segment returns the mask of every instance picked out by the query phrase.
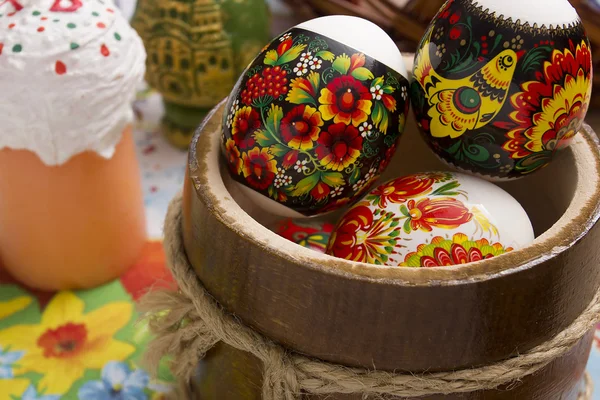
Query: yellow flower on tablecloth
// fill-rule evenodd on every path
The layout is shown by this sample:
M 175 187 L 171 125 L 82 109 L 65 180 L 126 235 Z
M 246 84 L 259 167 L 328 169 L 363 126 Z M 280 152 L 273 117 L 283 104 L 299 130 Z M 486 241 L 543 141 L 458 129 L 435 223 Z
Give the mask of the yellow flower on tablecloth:
M 15 397 L 20 398 L 26 390 L 30 384 L 30 381 L 27 379 L 18 378 L 16 379 L 0 379 L 0 399 L 11 399 Z
M 20 296 L 15 298 L 8 301 L 0 302 L 0 320 L 8 317 L 12 315 L 17 312 L 21 311 L 27 307 L 32 303 L 33 299 L 28 296 Z
M 25 352 L 15 369 L 15 375 L 31 372 L 36 372 L 44 375 L 37 388 L 48 394 L 65 394 L 75 382 L 82 377 L 87 369 L 100 369 L 111 360 L 119 361 L 127 359 L 136 349 L 130 344 L 114 339 L 113 336 L 129 322 L 132 316 L 132 304 L 127 302 L 114 302 L 84 314 L 85 303 L 71 292 L 60 292 L 51 301 L 43 312 L 41 323 L 37 325 L 16 325 L 0 331 L 0 344 L 8 346 L 14 351 L 20 350 Z

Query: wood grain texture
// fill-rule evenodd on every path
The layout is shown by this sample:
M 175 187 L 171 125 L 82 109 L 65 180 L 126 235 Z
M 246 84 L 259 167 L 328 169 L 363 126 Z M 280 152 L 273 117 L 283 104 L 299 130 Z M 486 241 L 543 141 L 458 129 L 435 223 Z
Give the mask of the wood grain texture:
M 581 386 L 583 374 L 588 357 L 594 332 L 592 331 L 585 336 L 569 353 L 553 362 L 535 374 L 524 378 L 520 383 L 498 389 L 461 394 L 421 397 L 420 400 L 530 400 L 548 400 L 552 399 L 571 400 L 577 400 Z M 253 356 L 222 344 L 210 351 L 207 357 L 202 363 L 197 378 L 193 383 L 197 400 L 261 400 L 261 394 L 262 376 L 260 362 Z M 305 400 L 362 400 L 361 395 L 345 395 L 341 394 L 326 396 L 306 396 Z

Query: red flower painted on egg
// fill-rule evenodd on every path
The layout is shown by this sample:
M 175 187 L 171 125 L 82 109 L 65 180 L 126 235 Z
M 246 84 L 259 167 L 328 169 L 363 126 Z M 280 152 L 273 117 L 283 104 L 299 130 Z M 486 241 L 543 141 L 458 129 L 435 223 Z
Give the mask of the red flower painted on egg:
M 322 132 L 318 140 L 318 145 L 316 148 L 316 153 L 321 165 L 328 169 L 335 171 L 342 171 L 356 161 L 361 154 L 363 142 L 363 139 L 358 130 L 351 125 L 347 125 L 343 123 L 337 123 L 329 126 L 328 132 Z
M 243 162 L 242 171 L 249 185 L 257 189 L 263 190 L 269 187 L 274 180 L 277 173 L 277 163 L 273 156 L 269 153 L 267 148 L 261 149 L 256 147 L 242 155 Z
M 300 105 L 292 109 L 281 121 L 281 133 L 282 137 L 290 148 L 301 150 L 308 150 L 314 148 L 314 143 L 319 138 L 320 128 L 323 124 L 320 113 L 315 108 L 305 105 Z
M 359 81 L 351 76 L 342 76 L 332 80 L 327 86 L 321 90 L 319 100 L 321 104 L 319 110 L 324 120 L 329 120 L 333 119 L 335 124 L 340 123 L 357 126 L 361 123 L 366 121 L 371 113 L 372 97 L 368 89 Z
M 255 145 L 256 142 L 253 135 L 261 126 L 260 116 L 257 111 L 250 107 L 241 107 L 236 113 L 232 122 L 232 135 L 235 142 L 242 150 L 249 148 Z
M 433 227 L 445 229 L 457 229 L 460 225 L 470 222 L 474 215 L 468 211 L 470 210 L 460 201 L 454 198 L 448 197 L 442 197 L 440 198 L 425 198 L 418 201 L 413 200 L 409 200 L 406 208 L 402 205 L 401 210 L 407 217 L 407 224 L 405 224 L 405 231 L 415 230 L 419 229 L 426 232 L 431 232 Z

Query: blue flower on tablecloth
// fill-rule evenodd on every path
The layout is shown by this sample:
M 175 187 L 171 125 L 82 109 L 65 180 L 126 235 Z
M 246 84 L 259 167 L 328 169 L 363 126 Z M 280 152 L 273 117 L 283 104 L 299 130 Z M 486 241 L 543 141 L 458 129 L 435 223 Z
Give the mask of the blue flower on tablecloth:
M 131 370 L 128 365 L 122 362 L 111 361 L 105 365 L 102 371 L 102 380 L 86 382 L 79 390 L 78 395 L 80 400 L 147 400 L 147 396 L 143 390 L 149 385 L 149 375 L 144 371 L 139 369 L 134 371 Z
M 32 385 L 30 385 L 27 389 L 22 396 L 21 400 L 58 400 L 60 399 L 60 395 L 44 395 L 38 394 L 36 388 Z
M 0 348 L 0 379 L 10 379 L 14 377 L 13 370 L 13 365 L 22 358 L 25 353 L 24 351 L 3 351 L 2 345 Z

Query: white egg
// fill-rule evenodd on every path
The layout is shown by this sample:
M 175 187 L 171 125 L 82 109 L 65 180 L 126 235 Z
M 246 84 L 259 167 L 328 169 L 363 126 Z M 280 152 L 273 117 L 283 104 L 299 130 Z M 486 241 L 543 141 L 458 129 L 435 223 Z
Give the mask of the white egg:
M 334 15 L 317 18 L 307 21 L 296 26 L 328 37 L 351 47 L 368 55 L 398 72 L 407 78 L 407 69 L 401 53 L 395 43 L 384 30 L 372 22 L 362 18 L 342 15 Z
M 379 265 L 421 267 L 432 267 L 462 264 L 493 257 L 529 245 L 534 239 L 533 228 L 526 212 L 512 196 L 494 184 L 476 177 L 457 173 L 441 172 L 431 172 L 402 177 L 388 182 L 373 190 L 343 216 L 330 237 L 327 253 L 336 257 Z

